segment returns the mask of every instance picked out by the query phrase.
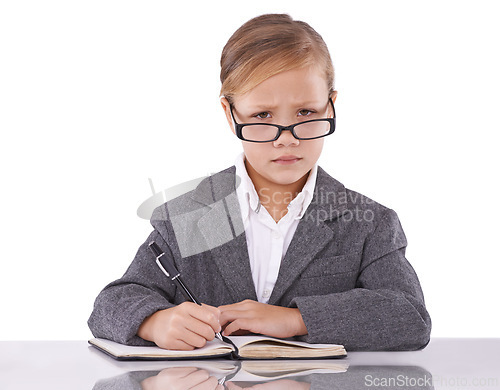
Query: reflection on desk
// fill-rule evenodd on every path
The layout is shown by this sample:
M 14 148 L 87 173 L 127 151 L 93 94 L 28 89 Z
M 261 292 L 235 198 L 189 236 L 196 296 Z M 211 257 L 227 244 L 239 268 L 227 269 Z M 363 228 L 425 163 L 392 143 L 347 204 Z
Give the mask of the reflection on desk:
M 347 358 L 331 361 L 328 367 L 319 367 L 314 364 L 329 364 L 326 360 L 315 361 L 311 364 L 299 361 L 304 366 L 299 369 L 284 366 L 278 367 L 279 361 L 235 361 L 220 359 L 199 361 L 158 361 L 154 362 L 140 361 L 117 361 L 88 345 L 87 341 L 0 341 L 0 390 L 64 389 L 71 388 L 72 390 L 145 388 L 166 381 L 165 389 L 182 389 L 182 380 L 176 378 L 204 381 L 214 389 L 222 389 L 219 380 L 228 389 L 246 388 L 257 385 L 292 390 L 294 386 L 298 388 L 324 389 L 360 389 L 364 390 L 387 389 L 461 389 L 500 390 L 500 339 L 458 339 L 434 338 L 425 349 L 419 351 L 397 352 L 348 352 Z M 262 367 L 249 367 L 247 363 L 258 364 Z
M 99 380 L 94 387 L 95 390 L 124 389 L 122 390 L 189 389 L 195 388 L 201 390 L 253 388 L 258 385 L 259 390 L 270 389 L 301 390 L 306 389 L 322 390 L 331 389 L 360 389 L 374 387 L 388 389 L 411 389 L 415 390 L 434 389 L 430 372 L 420 367 L 410 366 L 351 366 L 335 367 L 336 362 L 330 361 L 313 361 L 291 362 L 289 370 L 286 369 L 287 362 L 266 361 L 249 363 L 259 363 L 263 369 L 263 363 L 269 367 L 265 370 L 259 369 L 257 374 L 252 364 L 248 365 L 248 361 L 234 363 L 233 367 L 221 367 L 219 363 L 212 364 L 204 362 L 200 366 L 188 365 L 166 368 L 160 371 L 133 371 L 111 378 Z M 324 367 L 330 365 L 330 369 Z

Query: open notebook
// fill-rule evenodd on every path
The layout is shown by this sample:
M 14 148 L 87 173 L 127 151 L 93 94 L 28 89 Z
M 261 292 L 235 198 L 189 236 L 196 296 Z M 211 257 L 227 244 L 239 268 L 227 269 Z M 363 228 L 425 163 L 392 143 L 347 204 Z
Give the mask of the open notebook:
M 228 357 L 235 359 L 308 359 L 331 358 L 341 358 L 346 356 L 346 351 L 342 345 L 330 344 L 310 344 L 305 342 L 285 340 L 264 336 L 233 336 L 227 337 L 233 344 L 222 342 L 216 338 L 208 342 L 204 347 L 189 351 L 166 350 L 155 346 L 147 347 L 123 345 L 109 340 L 97 338 L 89 340 L 90 344 L 118 360 L 176 360 L 187 359 L 192 360 L 205 358 Z

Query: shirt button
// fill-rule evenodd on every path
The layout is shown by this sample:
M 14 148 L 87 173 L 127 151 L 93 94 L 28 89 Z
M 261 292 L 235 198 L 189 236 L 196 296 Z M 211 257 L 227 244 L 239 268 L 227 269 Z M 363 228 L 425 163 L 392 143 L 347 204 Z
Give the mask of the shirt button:
M 278 239 L 282 236 L 281 235 L 278 231 L 273 231 L 272 234 L 272 238 L 277 239 Z
M 269 298 L 271 293 L 269 289 L 268 291 L 267 289 L 263 291 L 262 297 L 265 298 Z

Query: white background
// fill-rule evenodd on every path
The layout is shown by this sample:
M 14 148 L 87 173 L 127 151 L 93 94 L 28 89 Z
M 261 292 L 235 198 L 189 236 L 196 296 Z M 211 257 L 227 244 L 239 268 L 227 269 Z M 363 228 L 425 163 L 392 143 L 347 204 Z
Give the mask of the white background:
M 0 339 L 85 339 L 91 336 L 86 323 L 96 296 L 107 283 L 121 276 L 152 229 L 149 222 L 136 216 L 137 207 L 152 194 L 148 179 L 152 178 L 156 191 L 230 167 L 242 146 L 230 131 L 219 103 L 219 65 L 221 50 L 232 33 L 246 20 L 266 12 L 288 12 L 293 18 L 309 22 L 327 41 L 336 69 L 337 132 L 327 140 L 319 165 L 347 186 L 397 211 L 408 239 L 407 256 L 419 275 L 433 323 L 433 337 L 500 337 L 497 285 L 499 268 L 498 240 L 499 202 L 498 169 L 500 78 L 498 7 L 494 1 L 227 1 L 172 2 L 166 1 L 3 1 L 0 6 L 0 164 L 1 168 Z

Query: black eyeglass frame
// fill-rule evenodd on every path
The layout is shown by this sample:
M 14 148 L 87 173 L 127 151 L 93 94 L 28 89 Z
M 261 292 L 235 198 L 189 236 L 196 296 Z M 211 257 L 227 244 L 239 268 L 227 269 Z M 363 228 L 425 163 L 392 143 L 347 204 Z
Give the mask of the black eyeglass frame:
M 296 123 L 288 126 L 284 126 L 275 124 L 267 123 L 244 123 L 240 124 L 236 122 L 233 112 L 233 103 L 230 104 L 230 110 L 233 121 L 235 125 L 235 129 L 237 137 L 242 140 L 249 142 L 263 143 L 268 142 L 272 142 L 278 139 L 284 130 L 289 130 L 296 139 L 301 140 L 308 140 L 320 138 L 327 136 L 331 134 L 335 131 L 336 125 L 336 115 L 333 101 L 329 97 L 329 102 L 331 103 L 333 110 L 334 118 L 325 118 L 309 120 L 301 122 Z M 278 129 L 276 137 L 274 139 L 263 141 L 251 140 L 244 138 L 242 134 L 242 130 L 244 126 L 252 126 L 255 125 L 264 125 L 273 126 Z M 295 132 L 294 129 L 297 125 L 301 125 L 305 123 L 315 122 L 318 121 L 328 121 L 330 124 L 330 129 L 328 133 L 315 137 L 310 138 L 306 138 L 298 137 Z

